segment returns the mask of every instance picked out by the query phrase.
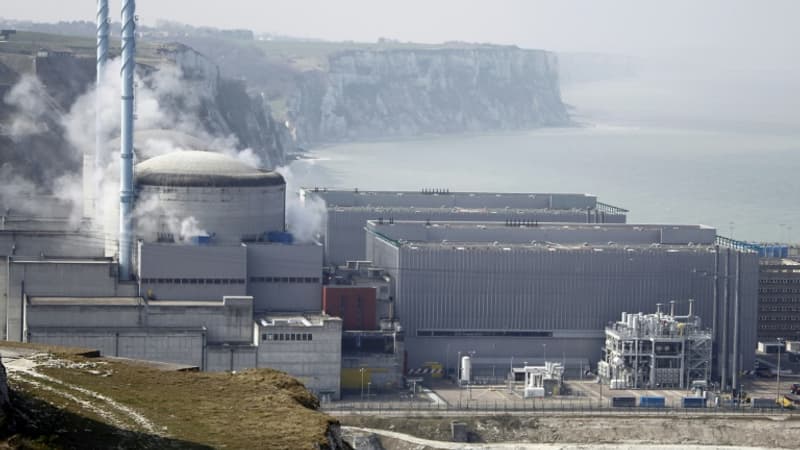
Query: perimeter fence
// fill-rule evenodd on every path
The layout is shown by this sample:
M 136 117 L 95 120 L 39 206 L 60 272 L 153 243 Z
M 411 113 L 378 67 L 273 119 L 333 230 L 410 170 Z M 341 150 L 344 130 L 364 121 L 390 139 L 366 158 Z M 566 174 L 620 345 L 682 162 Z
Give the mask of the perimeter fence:
M 505 402 L 501 401 L 483 401 L 477 400 L 454 403 L 415 400 L 403 401 L 341 401 L 322 403 L 322 409 L 327 413 L 362 414 L 433 414 L 452 415 L 463 413 L 468 415 L 487 414 L 517 414 L 521 413 L 540 414 L 568 413 L 575 414 L 601 414 L 662 415 L 738 415 L 747 416 L 800 415 L 800 410 L 788 409 L 779 407 L 757 408 L 748 405 L 736 406 L 719 406 L 685 407 L 679 404 L 666 404 L 662 406 L 612 406 L 612 398 L 601 402 L 547 400 L 531 399 L 524 401 Z

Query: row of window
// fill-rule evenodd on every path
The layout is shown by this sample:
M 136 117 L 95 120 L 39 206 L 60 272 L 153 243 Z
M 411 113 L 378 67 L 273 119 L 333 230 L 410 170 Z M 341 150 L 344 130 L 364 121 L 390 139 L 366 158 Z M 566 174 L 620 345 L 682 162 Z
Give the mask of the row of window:
M 796 316 L 792 315 L 772 316 L 766 315 L 762 315 L 758 317 L 760 321 L 782 321 L 780 322 L 788 321 L 796 321 L 800 324 L 800 315 Z
M 759 298 L 759 304 L 776 303 L 800 303 L 800 295 L 795 297 L 763 297 Z
M 262 341 L 313 341 L 313 333 L 262 333 Z
M 761 322 L 758 327 L 761 330 L 800 330 L 800 323 L 782 324 L 771 324 Z
M 759 311 L 769 311 L 792 312 L 796 312 L 794 311 L 800 312 L 800 306 L 796 306 L 774 305 L 763 305 L 759 307 Z
M 250 277 L 249 280 L 252 283 L 313 283 L 317 284 L 321 282 L 321 279 L 318 277 Z
M 211 279 L 207 278 L 143 278 L 139 281 L 144 284 L 245 284 L 245 279 L 238 279 L 216 278 Z
M 552 337 L 552 331 L 534 331 L 512 330 L 417 330 L 417 336 L 422 337 L 452 337 L 456 336 L 463 337 Z
M 800 278 L 792 278 L 788 279 L 760 279 L 759 282 L 761 284 L 800 284 Z
M 762 294 L 777 293 L 789 293 L 796 294 L 800 293 L 800 289 L 792 288 L 760 288 L 758 292 Z
M 144 284 L 245 284 L 246 279 L 238 279 L 216 278 L 212 279 L 206 278 L 143 278 L 139 281 Z M 250 277 L 249 281 L 252 283 L 310 283 L 319 284 L 322 280 L 318 277 Z

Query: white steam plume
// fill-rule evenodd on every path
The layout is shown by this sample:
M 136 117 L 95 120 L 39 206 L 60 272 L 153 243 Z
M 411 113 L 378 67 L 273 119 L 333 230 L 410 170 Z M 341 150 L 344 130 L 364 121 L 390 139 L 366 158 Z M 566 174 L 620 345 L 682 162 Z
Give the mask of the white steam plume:
M 0 132 L 9 136 L 15 143 L 28 136 L 45 133 L 50 129 L 46 120 L 53 112 L 54 105 L 41 82 L 33 75 L 25 74 L 20 79 L 3 98 L 4 103 L 13 108 L 14 112 L 7 124 L 0 124 Z
M 78 97 L 67 113 L 62 114 L 47 93 L 43 85 L 33 76 L 25 77 L 3 98 L 18 112 L 2 131 L 15 136 L 52 131 L 40 118 L 49 116 L 56 125 L 62 127 L 73 158 L 81 160 L 86 152 L 88 160 L 94 161 L 95 133 L 99 133 L 108 144 L 102 148 L 98 158 L 101 168 L 90 175 L 94 179 L 82 181 L 80 173 L 52 177 L 51 185 L 44 188 L 36 182 L 20 177 L 12 177 L 13 167 L 3 167 L 3 185 L 13 185 L 9 188 L 0 187 L 0 204 L 35 215 L 48 215 L 36 203 L 18 194 L 26 192 L 43 195 L 50 188 L 54 196 L 71 205 L 70 219 L 77 221 L 85 212 L 90 213 L 93 224 L 104 224 L 104 237 L 110 242 L 115 240 L 117 232 L 119 188 L 118 184 L 120 112 L 120 59 L 115 59 L 106 64 L 103 85 L 99 87 L 92 85 L 86 93 Z M 226 154 L 254 167 L 262 168 L 268 163 L 253 149 L 238 150 L 239 142 L 234 135 L 207 130 L 201 119 L 215 100 L 210 80 L 185 79 L 180 66 L 167 64 L 154 71 L 136 77 L 136 136 L 134 144 L 137 158 L 141 160 L 181 150 L 209 150 Z M 164 215 L 167 231 L 178 237 L 194 233 L 203 234 L 202 226 L 195 218 Z M 137 202 L 137 220 L 148 230 L 148 211 L 155 211 L 153 200 L 139 198 Z M 99 186 L 95 195 L 95 208 L 83 209 L 83 190 L 88 186 Z M 95 121 L 96 107 L 101 120 Z M 153 130 L 152 136 L 139 137 Z M 6 201 L 7 196 L 15 201 Z
M 299 191 L 301 186 L 297 185 L 296 179 L 289 166 L 282 166 L 275 169 L 286 179 L 286 218 L 289 230 L 299 242 L 314 242 L 319 240 L 325 228 L 327 213 L 325 202 L 317 197 L 300 198 Z

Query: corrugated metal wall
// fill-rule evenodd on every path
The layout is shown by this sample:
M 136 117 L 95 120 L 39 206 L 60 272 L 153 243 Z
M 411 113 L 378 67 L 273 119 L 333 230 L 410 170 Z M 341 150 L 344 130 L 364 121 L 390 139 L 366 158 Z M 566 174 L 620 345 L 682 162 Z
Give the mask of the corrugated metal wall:
M 396 276 L 396 310 L 408 336 L 409 358 L 415 361 L 414 352 L 432 340 L 449 341 L 455 346 L 461 338 L 415 339 L 419 330 L 516 330 L 569 331 L 572 338 L 593 338 L 609 321 L 618 320 L 621 312 L 653 312 L 657 304 L 694 298 L 694 313 L 702 318 L 706 326 L 711 327 L 717 313 L 718 337 L 721 343 L 722 323 L 727 324 L 728 353 L 733 347 L 733 301 L 736 290 L 734 261 L 727 274 L 716 281 L 721 284 L 727 280 L 731 285 L 726 296 L 721 287 L 716 290 L 718 304 L 715 308 L 714 273 L 718 264 L 715 247 L 654 247 L 555 249 L 513 246 L 509 247 L 458 248 L 452 245 L 402 245 L 399 249 L 388 240 L 373 235 L 370 247 L 372 260 Z M 752 367 L 752 354 L 756 344 L 757 287 L 758 276 L 757 255 L 743 253 L 738 284 L 739 306 L 739 346 L 742 368 Z M 719 252 L 720 268 L 729 259 L 735 261 L 737 253 Z M 689 305 L 682 303 L 677 307 L 677 314 L 686 314 Z M 729 305 L 727 317 L 720 306 L 726 297 Z M 568 356 L 596 359 L 598 353 Z

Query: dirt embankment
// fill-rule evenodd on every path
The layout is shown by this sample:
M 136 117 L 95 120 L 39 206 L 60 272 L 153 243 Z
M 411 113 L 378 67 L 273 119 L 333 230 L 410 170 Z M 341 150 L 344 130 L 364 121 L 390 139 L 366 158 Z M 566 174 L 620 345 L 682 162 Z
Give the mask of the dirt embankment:
M 64 354 L 57 355 L 32 348 L 22 352 L 0 347 L 7 367 L 15 425 L 6 441 L 11 447 L 65 448 L 222 448 L 333 449 L 348 448 L 339 437 L 337 420 L 317 410 L 319 401 L 298 381 L 280 372 L 264 369 L 233 373 L 182 372 L 161 370 L 147 365 Z
M 388 430 L 432 440 L 451 441 L 451 421 L 466 422 L 469 431 L 470 441 L 486 443 L 514 442 L 519 443 L 623 444 L 642 446 L 670 444 L 681 445 L 705 445 L 780 448 L 800 448 L 800 417 L 781 416 L 777 418 L 745 416 L 741 417 L 652 417 L 620 416 L 595 417 L 561 416 L 529 417 L 523 416 L 500 415 L 489 417 L 399 417 L 385 418 L 366 416 L 350 416 L 342 418 L 343 425 Z

